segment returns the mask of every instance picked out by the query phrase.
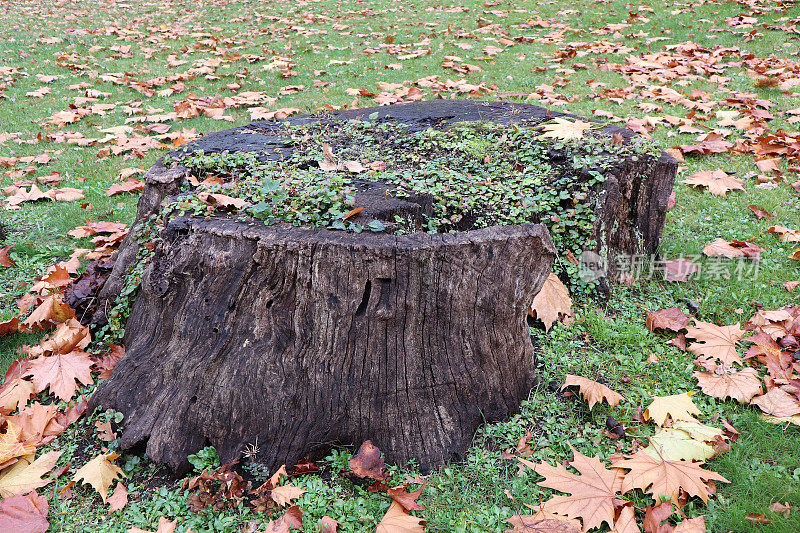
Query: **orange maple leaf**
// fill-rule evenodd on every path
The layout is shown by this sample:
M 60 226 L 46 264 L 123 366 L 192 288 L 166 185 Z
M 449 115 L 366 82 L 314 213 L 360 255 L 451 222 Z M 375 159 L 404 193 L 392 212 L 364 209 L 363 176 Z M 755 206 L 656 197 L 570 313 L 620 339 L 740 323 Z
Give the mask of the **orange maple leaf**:
M 32 360 L 29 369 L 23 377 L 32 376 L 37 393 L 49 387 L 51 392 L 63 400 L 68 402 L 75 394 L 77 389 L 76 380 L 85 385 L 89 385 L 93 383 L 90 370 L 93 362 L 87 353 L 80 351 L 74 351 L 67 354 L 58 354 L 50 356 L 42 356 Z
M 702 391 L 708 395 L 723 399 L 730 397 L 741 403 L 747 403 L 755 396 L 762 393 L 761 379 L 755 369 L 749 368 L 739 371 L 731 371 L 718 366 L 713 373 L 699 371 L 695 371 L 693 375 L 697 378 Z
M 700 464 L 692 461 L 674 460 L 666 460 L 660 457 L 656 458 L 640 450 L 635 454 L 614 462 L 612 466 L 630 471 L 624 475 L 621 489 L 623 493 L 637 488 L 649 493 L 656 499 L 661 495 L 669 497 L 673 502 L 678 503 L 678 497 L 681 490 L 692 496 L 697 496 L 707 503 L 709 492 L 706 481 L 715 480 L 729 483 L 729 481 L 718 473 L 701 468 Z
M 614 524 L 614 508 L 613 501 L 616 494 L 622 487 L 623 472 L 615 468 L 609 469 L 596 457 L 587 457 L 570 446 L 574 454 L 574 459 L 570 463 L 581 475 L 576 475 L 560 465 L 555 467 L 545 463 L 536 464 L 535 471 L 546 478 L 539 485 L 572 494 L 568 496 L 555 496 L 543 504 L 545 510 L 574 518 L 582 518 L 583 532 L 606 523 L 612 528 Z
M 723 326 L 718 326 L 712 323 L 704 322 L 698 320 L 694 327 L 687 327 L 686 337 L 697 340 L 688 347 L 689 351 L 699 356 L 718 360 L 725 364 L 741 363 L 741 358 L 736 351 L 737 343 L 744 333 L 738 324 Z
M 700 171 L 693 174 L 687 179 L 681 182 L 697 187 L 705 187 L 714 195 L 725 197 L 728 191 L 735 190 L 745 190 L 742 181 L 729 175 L 719 167 L 713 171 Z

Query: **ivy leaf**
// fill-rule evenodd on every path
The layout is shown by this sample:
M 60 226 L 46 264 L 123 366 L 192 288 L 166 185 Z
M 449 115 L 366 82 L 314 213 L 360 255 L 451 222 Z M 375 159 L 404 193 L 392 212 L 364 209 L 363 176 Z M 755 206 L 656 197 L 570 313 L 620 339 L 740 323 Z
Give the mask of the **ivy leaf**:
M 379 220 L 372 220 L 368 225 L 367 223 L 367 228 L 374 232 L 380 232 L 386 229 L 386 225 L 382 222 Z

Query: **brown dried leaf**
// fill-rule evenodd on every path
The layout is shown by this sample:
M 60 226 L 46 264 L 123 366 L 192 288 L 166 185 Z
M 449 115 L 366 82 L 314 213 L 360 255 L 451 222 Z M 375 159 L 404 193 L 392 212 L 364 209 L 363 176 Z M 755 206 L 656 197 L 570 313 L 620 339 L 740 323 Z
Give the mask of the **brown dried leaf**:
M 551 328 L 553 323 L 561 317 L 567 326 L 572 322 L 572 302 L 567 288 L 555 274 L 551 273 L 546 280 L 540 291 L 536 296 L 531 307 L 531 315 L 544 322 L 546 332 Z
M 535 471 L 546 479 L 538 485 L 572 494 L 568 496 L 555 496 L 543 504 L 545 510 L 574 518 L 582 518 L 583 532 L 606 523 L 612 528 L 614 523 L 614 507 L 613 503 L 616 493 L 620 490 L 623 476 L 622 472 L 615 468 L 609 469 L 596 457 L 590 458 L 573 449 L 574 459 L 570 463 L 581 475 L 573 474 L 560 465 L 555 467 L 543 462 L 535 466 Z
M 407 514 L 402 505 L 393 500 L 389 508 L 376 529 L 376 533 L 423 533 L 426 520 Z
M 349 467 L 356 476 L 362 478 L 369 478 L 382 481 L 387 479 L 385 464 L 380 450 L 368 439 L 361 446 L 357 454 L 349 462 Z
M 647 328 L 651 331 L 658 329 L 663 329 L 676 332 L 687 327 L 689 323 L 689 317 L 679 308 L 675 307 L 652 312 L 648 312 L 646 323 Z
M 682 490 L 691 496 L 698 496 L 706 503 L 709 495 L 709 489 L 705 482 L 713 480 L 729 483 L 727 479 L 717 473 L 701 468 L 698 463 L 687 461 L 672 461 L 653 457 L 642 451 L 612 463 L 614 467 L 630 470 L 624 477 L 621 489 L 623 493 L 633 489 L 640 489 L 650 494 L 657 500 L 661 494 L 666 496 L 678 505 L 678 493 Z
M 565 383 L 561 388 L 562 391 L 569 386 L 577 386 L 584 399 L 588 402 L 590 411 L 595 404 L 604 400 L 612 407 L 617 406 L 624 397 L 603 384 L 597 382 L 584 377 L 567 374 Z
M 741 403 L 748 403 L 753 397 L 762 393 L 761 379 L 755 369 L 749 367 L 739 371 L 731 371 L 723 367 L 717 367 L 713 373 L 696 371 L 693 374 L 698 380 L 701 389 L 704 393 L 717 398 L 724 399 L 729 397 Z

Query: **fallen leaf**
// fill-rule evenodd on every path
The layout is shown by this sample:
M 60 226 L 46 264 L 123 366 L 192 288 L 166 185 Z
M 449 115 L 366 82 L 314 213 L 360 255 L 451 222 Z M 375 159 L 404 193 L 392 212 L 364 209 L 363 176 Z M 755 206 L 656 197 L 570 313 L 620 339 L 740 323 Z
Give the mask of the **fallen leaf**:
M 729 397 L 741 403 L 748 403 L 755 395 L 760 395 L 762 391 L 761 380 L 755 369 L 749 367 L 739 371 L 731 371 L 719 366 L 713 373 L 696 371 L 692 374 L 697 378 L 701 389 L 704 393 L 717 398 L 724 399 Z
M 741 363 L 741 358 L 736 351 L 736 347 L 744 332 L 737 324 L 722 326 L 696 320 L 694 327 L 688 327 L 686 336 L 696 340 L 688 346 L 688 350 L 696 355 L 711 359 L 715 359 L 729 365 L 736 363 Z
M 767 414 L 776 417 L 791 417 L 800 414 L 800 402 L 797 398 L 786 392 L 780 388 L 776 387 L 771 389 L 764 395 L 753 398 L 750 403 L 757 406 Z
M 177 519 L 171 521 L 164 517 L 160 517 L 158 523 L 157 530 L 153 532 L 134 527 L 127 529 L 127 533 L 174 533 L 177 526 Z
M 775 225 L 768 228 L 764 233 L 775 233 L 779 238 L 783 242 L 796 243 L 800 243 L 800 231 L 786 227 Z
M 788 502 L 783 503 L 775 502 L 769 506 L 769 510 L 777 514 L 781 514 L 785 517 L 789 517 L 792 510 L 794 508 L 788 504 Z
M 76 380 L 84 385 L 92 385 L 91 369 L 93 362 L 87 353 L 80 351 L 74 351 L 67 354 L 57 354 L 50 356 L 41 356 L 31 361 L 28 372 L 25 373 L 25 377 L 31 376 L 37 392 L 41 392 L 47 388 L 54 394 L 65 401 L 69 401 L 75 394 L 77 390 Z
M 694 404 L 690 396 L 690 392 L 662 397 L 655 397 L 653 401 L 643 413 L 645 419 L 653 420 L 656 425 L 663 427 L 668 417 L 674 421 L 681 420 L 691 421 L 695 420 L 694 415 L 698 415 L 702 413 Z
M 574 457 L 570 463 L 581 475 L 574 474 L 560 465 L 554 467 L 544 462 L 536 465 L 535 471 L 546 479 L 537 485 L 571 494 L 568 496 L 555 496 L 543 504 L 545 510 L 574 518 L 582 518 L 583 532 L 606 523 L 612 528 L 614 523 L 614 507 L 613 503 L 616 493 L 620 490 L 623 476 L 622 472 L 615 468 L 609 469 L 596 457 L 588 457 L 573 449 Z
M 651 505 L 645 509 L 645 515 L 643 519 L 643 526 L 646 533 L 672 533 L 672 529 L 671 525 L 662 526 L 662 523 L 668 519 L 673 513 L 673 504 L 670 500 L 655 506 Z
M 88 462 L 74 473 L 73 480 L 76 482 L 82 482 L 91 485 L 100 495 L 104 503 L 107 503 L 107 492 L 112 483 L 121 476 L 125 477 L 124 473 L 119 467 L 111 462 L 119 456 L 115 453 L 101 454 Z
M 300 497 L 308 491 L 299 488 L 290 484 L 281 486 L 275 487 L 271 492 L 271 497 L 279 506 L 284 507 L 291 504 L 291 501 Z
M 553 123 L 547 124 L 541 127 L 546 131 L 542 136 L 546 138 L 555 138 L 565 140 L 582 138 L 585 132 L 591 128 L 591 123 L 586 122 L 579 120 L 572 121 L 561 118 L 554 118 Z
M 768 219 L 773 218 L 773 215 L 766 211 L 758 208 L 756 205 L 749 205 L 748 207 L 757 219 Z
M 664 270 L 664 281 L 671 282 L 687 282 L 689 277 L 699 271 L 699 266 L 690 260 L 683 258 L 679 258 L 677 259 L 665 261 Z
M 594 381 L 584 377 L 567 374 L 565 383 L 561 388 L 562 391 L 569 386 L 577 386 L 584 399 L 588 402 L 590 411 L 595 404 L 604 400 L 612 407 L 617 406 L 624 397 L 603 384 Z
M 44 329 L 52 325 L 64 322 L 75 317 L 75 311 L 66 304 L 60 294 L 53 294 L 46 297 L 42 303 L 37 307 L 25 321 L 20 324 L 20 330 L 30 329 L 35 330 Z
M 555 274 L 551 273 L 545 281 L 540 291 L 536 296 L 531 307 L 531 315 L 544 323 L 545 330 L 549 331 L 555 321 L 562 317 L 565 324 L 570 325 L 572 318 L 572 302 L 567 288 Z
M 5 497 L 0 503 L 0 531 L 19 533 L 44 533 L 49 529 L 50 525 L 47 519 L 48 515 L 48 503 L 46 499 L 40 496 L 34 491 L 27 494 Z
M 376 533 L 423 533 L 426 520 L 407 514 L 402 505 L 393 500 L 389 508 L 379 524 L 377 526 Z
M 672 532 L 673 533 L 706 533 L 707 529 L 705 521 L 705 517 L 702 515 L 690 519 L 686 519 L 676 525 Z
M 635 454 L 613 462 L 611 466 L 629 470 L 624 476 L 621 489 L 623 493 L 627 492 L 633 489 L 640 489 L 650 494 L 657 500 L 662 494 L 677 504 L 680 490 L 684 491 L 691 496 L 698 496 L 706 503 L 710 492 L 705 482 L 713 480 L 729 483 L 727 479 L 715 472 L 703 469 L 696 463 L 689 461 L 673 461 L 660 458 L 655 458 L 640 450 Z
M 666 460 L 677 461 L 690 461 L 692 460 L 704 462 L 715 455 L 714 449 L 709 445 L 702 441 L 694 439 L 689 433 L 678 429 L 670 428 L 658 430 L 654 436 L 649 439 L 650 445 L 642 451 L 657 459 L 662 458 Z
M 36 447 L 31 444 L 22 441 L 21 436 L 21 428 L 9 421 L 6 426 L 6 432 L 0 435 L 0 465 L 4 464 L 9 461 L 15 458 L 27 455 L 34 452 Z
M 12 246 L 11 245 L 0 248 L 0 266 L 5 267 L 12 267 L 16 264 L 9 255 L 9 251 L 11 250 Z
M 423 510 L 425 509 L 415 501 L 421 494 L 424 489 L 424 485 L 414 492 L 406 492 L 407 483 L 391 488 L 387 490 L 387 495 L 402 506 L 406 511 Z
M 670 330 L 676 332 L 687 327 L 690 319 L 681 309 L 674 307 L 652 312 L 648 312 L 646 323 L 647 328 L 651 331 L 658 329 Z
M 128 492 L 125 486 L 120 482 L 118 480 L 112 496 L 108 497 L 107 502 L 110 506 L 108 512 L 109 516 L 115 511 L 123 509 L 128 503 Z
M 385 464 L 380 450 L 368 439 L 361 446 L 357 454 L 349 462 L 349 467 L 356 476 L 362 478 L 366 477 L 380 481 L 387 479 Z
M 744 517 L 749 521 L 757 523 L 764 524 L 772 523 L 772 520 L 769 520 L 764 514 L 758 513 L 749 513 Z
M 580 521 L 545 511 L 540 509 L 537 513 L 530 515 L 516 515 L 506 520 L 514 527 L 505 531 L 504 533 L 580 533 L 582 530 Z
M 44 454 L 35 460 L 33 460 L 33 455 L 21 459 L 5 470 L 0 475 L 0 496 L 5 498 L 10 496 L 22 494 L 32 491 L 47 485 L 51 480 L 42 480 L 41 477 L 52 469 L 63 452 L 52 451 Z
M 33 384 L 29 381 L 24 380 L 19 377 L 3 384 L 0 393 L 0 413 L 7 415 L 18 409 L 22 409 L 36 392 Z
M 687 179 L 681 182 L 696 187 L 705 187 L 714 195 L 725 197 L 728 191 L 735 190 L 745 190 L 742 181 L 729 175 L 720 168 L 713 171 L 700 171 L 693 174 Z
M 329 516 L 326 515 L 322 517 L 320 525 L 321 525 L 321 529 L 320 533 L 336 533 L 338 528 L 342 524 Z

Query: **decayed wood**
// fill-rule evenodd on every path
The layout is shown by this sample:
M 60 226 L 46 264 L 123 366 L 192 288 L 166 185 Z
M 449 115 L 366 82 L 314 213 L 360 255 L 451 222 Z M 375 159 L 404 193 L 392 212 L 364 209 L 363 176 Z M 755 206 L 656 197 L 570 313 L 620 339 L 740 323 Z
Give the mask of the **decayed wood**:
M 330 442 L 357 443 L 370 438 L 395 463 L 416 459 L 424 468 L 462 457 L 479 424 L 515 413 L 535 383 L 534 356 L 525 319 L 530 304 L 550 271 L 555 252 L 546 228 L 534 224 L 489 228 L 454 234 L 401 236 L 320 231 L 284 226 L 250 226 L 234 220 L 182 218 L 170 223 L 147 271 L 129 320 L 124 341 L 128 353 L 92 398 L 90 407 L 114 408 L 126 415 L 120 443 L 124 450 L 146 440 L 147 455 L 180 471 L 187 466 L 186 456 L 209 444 L 215 446 L 224 462 L 237 458 L 246 445 L 258 445 L 264 462 L 272 467 L 295 461 L 314 448 Z

